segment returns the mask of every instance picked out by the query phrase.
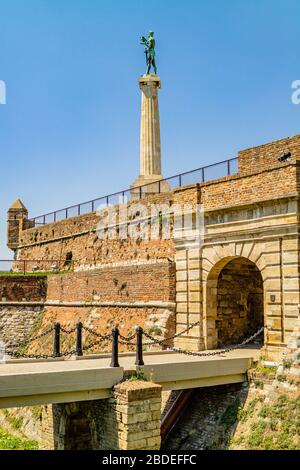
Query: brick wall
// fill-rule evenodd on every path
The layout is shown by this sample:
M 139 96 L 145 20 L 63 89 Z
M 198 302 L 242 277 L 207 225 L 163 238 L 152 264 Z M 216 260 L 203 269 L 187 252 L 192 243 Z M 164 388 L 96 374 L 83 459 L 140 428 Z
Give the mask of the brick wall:
M 167 240 L 163 240 L 145 241 L 140 239 L 136 241 L 131 240 L 107 239 L 103 240 L 97 236 L 96 230 L 100 221 L 105 219 L 107 210 L 103 210 L 100 215 L 94 212 L 38 227 L 25 230 L 21 232 L 18 254 L 19 258 L 40 259 L 49 259 L 62 260 L 66 258 L 66 253 L 72 252 L 73 259 L 86 264 L 94 264 L 95 260 L 101 260 L 102 263 L 107 263 L 114 262 L 126 259 L 144 259 L 163 258 L 173 255 L 174 249 L 173 244 Z M 165 193 L 148 197 L 141 202 L 150 210 L 152 204 L 171 204 L 173 199 L 173 193 Z M 140 201 L 129 201 L 127 207 L 129 215 L 129 219 L 132 220 L 136 218 L 134 211 Z M 119 217 L 119 211 L 122 206 L 115 206 L 117 221 Z
M 249 204 L 260 201 L 265 201 L 294 194 L 299 190 L 298 175 L 299 169 L 298 163 L 291 164 L 270 170 L 264 170 L 256 174 L 242 176 L 238 175 L 234 175 L 214 181 L 188 187 L 180 188 L 175 191 L 175 202 L 179 204 L 181 201 L 194 207 L 196 199 L 199 203 L 204 204 L 204 210 L 219 209 Z M 197 193 L 198 197 L 194 197 Z
M 300 135 L 297 135 L 291 138 L 286 138 L 262 145 L 246 149 L 239 152 L 238 157 L 238 167 L 240 175 L 244 175 L 254 173 L 259 169 L 261 171 L 268 170 L 284 166 L 290 163 L 300 159 Z M 279 162 L 278 159 L 285 151 L 291 152 L 291 158 L 289 162 Z
M 41 301 L 45 300 L 46 296 L 47 284 L 47 278 L 38 276 L 39 277 L 29 276 L 0 276 L 0 301 L 10 301 L 14 302 L 29 301 L 33 302 L 36 301 Z
M 175 301 L 175 264 L 171 262 L 164 262 L 162 263 L 151 263 L 139 265 L 134 265 L 110 267 L 99 270 L 94 270 L 90 272 L 78 272 L 61 275 L 49 276 L 47 299 L 49 301 L 53 300 L 66 301 L 93 301 L 134 302 L 141 301 L 145 302 L 154 301 Z

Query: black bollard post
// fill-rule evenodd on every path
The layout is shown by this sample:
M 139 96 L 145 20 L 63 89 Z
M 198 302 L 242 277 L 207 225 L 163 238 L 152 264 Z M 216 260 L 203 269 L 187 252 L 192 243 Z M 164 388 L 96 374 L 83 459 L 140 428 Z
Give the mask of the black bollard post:
M 142 342 L 143 336 L 143 330 L 141 327 L 137 327 L 136 330 L 136 360 L 135 365 L 139 366 L 143 366 L 144 365 L 143 356 L 143 346 Z
M 112 329 L 112 354 L 110 367 L 121 367 L 119 366 L 118 357 L 118 343 L 119 331 L 117 327 L 116 327 Z
M 79 356 L 83 356 L 82 345 L 82 323 L 80 322 L 78 322 L 76 326 L 76 355 Z
M 54 349 L 53 356 L 56 357 L 60 357 L 60 323 L 55 323 L 54 330 Z

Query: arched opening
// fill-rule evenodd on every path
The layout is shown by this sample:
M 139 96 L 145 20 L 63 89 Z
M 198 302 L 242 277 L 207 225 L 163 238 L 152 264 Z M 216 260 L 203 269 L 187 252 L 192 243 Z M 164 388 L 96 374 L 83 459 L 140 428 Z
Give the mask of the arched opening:
M 209 276 L 207 284 L 207 317 L 213 321 L 215 332 L 211 330 L 213 340 L 207 342 L 213 347 L 222 347 L 231 344 L 237 344 L 253 334 L 264 324 L 263 280 L 260 272 L 256 265 L 251 261 L 242 257 L 236 257 L 223 260 L 214 267 Z M 263 341 L 263 333 L 257 339 L 257 341 Z
M 79 412 L 75 414 L 68 416 L 66 424 L 64 441 L 64 450 L 93 450 L 92 440 L 92 436 L 90 427 L 90 423 L 89 419 Z

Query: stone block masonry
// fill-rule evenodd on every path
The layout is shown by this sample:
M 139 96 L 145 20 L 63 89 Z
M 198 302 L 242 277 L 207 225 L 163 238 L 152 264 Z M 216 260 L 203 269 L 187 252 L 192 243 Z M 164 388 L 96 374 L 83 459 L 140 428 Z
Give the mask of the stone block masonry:
M 14 345 L 23 341 L 30 336 L 33 327 L 41 316 L 43 309 L 43 304 L 46 298 L 47 284 L 47 278 L 44 276 L 40 277 L 30 276 L 0 276 L 0 341 L 4 342 L 8 352 L 15 351 Z
M 69 403 L 42 407 L 42 421 L 40 445 L 40 449 L 71 450 L 159 450 L 161 441 L 160 428 L 162 387 L 154 383 L 139 381 L 126 381 L 115 386 L 111 398 L 103 400 Z
M 118 448 L 121 450 L 159 450 L 161 442 L 160 429 L 162 386 L 152 383 L 137 381 L 132 382 L 128 381 L 115 386 L 114 393 L 116 402 L 115 409 L 118 417 L 117 421 L 118 431 Z
M 6 352 L 15 352 L 16 350 L 15 345 L 24 341 L 30 336 L 32 329 L 42 315 L 43 306 L 23 306 L 19 305 L 9 306 L 4 306 L 0 304 L 0 341 L 3 341 L 6 347 Z

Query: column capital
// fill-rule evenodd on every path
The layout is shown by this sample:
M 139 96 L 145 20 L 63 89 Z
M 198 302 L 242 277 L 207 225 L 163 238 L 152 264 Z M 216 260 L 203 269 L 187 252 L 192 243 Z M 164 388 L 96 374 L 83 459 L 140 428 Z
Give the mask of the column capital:
M 159 76 L 150 74 L 148 75 L 146 74 L 138 78 L 140 79 L 138 80 L 140 89 L 141 89 L 144 87 L 152 87 L 161 88 L 161 80 Z

